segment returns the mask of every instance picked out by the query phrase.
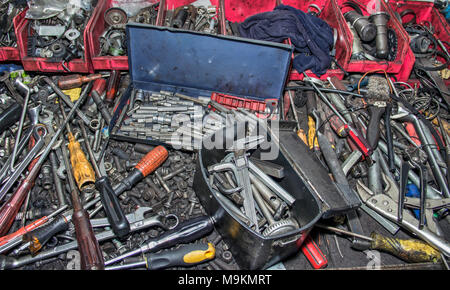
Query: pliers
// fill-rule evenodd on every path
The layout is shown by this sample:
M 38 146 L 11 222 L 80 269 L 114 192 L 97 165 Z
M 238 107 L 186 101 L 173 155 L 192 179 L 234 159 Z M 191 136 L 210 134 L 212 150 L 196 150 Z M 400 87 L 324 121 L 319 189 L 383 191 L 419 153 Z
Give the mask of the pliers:
M 427 199 L 425 203 L 425 215 L 429 218 L 426 226 L 421 229 L 419 227 L 419 222 L 410 211 L 401 209 L 403 217 L 400 221 L 398 220 L 399 209 L 398 205 L 399 191 L 393 180 L 383 173 L 383 177 L 388 187 L 384 194 L 379 194 L 375 195 L 361 180 L 358 180 L 356 186 L 358 195 L 363 203 L 384 217 L 395 223 L 399 224 L 403 228 L 415 234 L 427 242 L 434 247 L 440 250 L 445 256 L 450 257 L 450 244 L 444 239 L 436 234 L 437 226 L 432 217 L 433 211 L 442 208 L 448 208 L 450 205 L 450 200 L 449 198 L 433 200 Z M 417 198 L 408 198 L 404 197 L 404 204 L 412 207 L 416 207 L 420 204 L 420 200 Z

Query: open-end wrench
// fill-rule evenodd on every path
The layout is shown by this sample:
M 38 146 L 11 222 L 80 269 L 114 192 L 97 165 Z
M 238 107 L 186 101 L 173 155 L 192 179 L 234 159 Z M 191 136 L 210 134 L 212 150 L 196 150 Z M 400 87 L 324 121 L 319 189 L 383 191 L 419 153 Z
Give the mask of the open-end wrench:
M 132 213 L 126 215 L 127 220 L 130 224 L 133 223 L 144 220 L 144 215 L 152 210 L 152 208 L 150 207 L 139 207 L 137 210 Z M 110 223 L 109 223 L 107 218 L 105 217 L 106 218 L 90 219 L 92 227 L 106 227 L 110 226 Z

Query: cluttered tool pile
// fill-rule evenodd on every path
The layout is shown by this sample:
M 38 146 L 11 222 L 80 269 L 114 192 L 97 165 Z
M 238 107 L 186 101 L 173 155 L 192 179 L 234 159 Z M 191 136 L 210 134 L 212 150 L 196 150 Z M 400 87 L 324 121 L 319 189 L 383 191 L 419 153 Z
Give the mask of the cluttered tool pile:
M 80 269 L 84 270 L 165 269 L 233 270 L 252 269 L 448 269 L 449 246 L 450 162 L 449 68 L 450 26 L 446 17 L 447 2 L 336 0 L 292 1 L 176 1 L 128 1 L 112 0 L 56 1 L 37 0 L 31 1 L 4 1 L 0 5 L 1 25 L 0 39 L 0 269 Z

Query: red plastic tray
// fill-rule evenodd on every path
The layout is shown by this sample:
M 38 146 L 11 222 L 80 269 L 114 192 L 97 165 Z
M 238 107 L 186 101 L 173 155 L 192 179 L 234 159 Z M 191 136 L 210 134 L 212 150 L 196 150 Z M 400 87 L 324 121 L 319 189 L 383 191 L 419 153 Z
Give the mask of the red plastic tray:
M 14 47 L 0 47 L 0 61 L 19 61 L 21 60 L 18 46 Z M 29 8 L 25 8 L 23 11 L 16 15 L 13 19 L 13 25 L 15 33 L 17 34 L 17 29 L 23 20 L 28 9 Z
M 426 23 L 430 23 L 434 28 L 435 33 L 437 38 L 439 38 L 444 44 L 449 51 L 450 49 L 449 42 L 450 44 L 450 26 L 447 22 L 442 14 L 435 8 L 433 3 L 426 2 L 397 1 L 399 2 L 390 2 L 390 6 L 392 10 L 400 14 L 403 11 L 409 9 L 414 11 L 416 15 L 416 24 Z M 413 19 L 411 15 L 406 15 L 402 18 L 405 23 Z M 447 85 L 450 85 L 450 80 L 446 80 Z
M 86 26 L 83 33 L 85 52 L 84 59 L 74 59 L 66 64 L 70 72 L 66 70 L 60 62 L 52 62 L 45 58 L 33 57 L 27 56 L 28 29 L 29 25 L 28 19 L 24 18 L 22 22 L 17 26 L 16 35 L 20 56 L 24 70 L 29 71 L 54 72 L 68 73 L 72 72 L 85 73 L 92 73 L 94 71 L 91 65 L 87 41 L 88 37 L 88 31 L 92 23 L 92 16 Z
M 165 19 L 166 11 L 176 9 L 177 7 L 184 6 L 194 3 L 197 0 L 164 0 L 160 1 L 160 6 L 162 6 L 161 14 L 157 22 L 159 26 L 162 26 L 164 19 Z M 223 14 L 223 7 L 225 0 L 210 0 L 210 2 L 212 6 L 216 6 L 217 12 L 217 18 L 220 24 L 220 26 L 219 33 L 224 34 L 225 29 L 225 22 L 222 16 Z
M 346 70 L 350 72 L 355 72 L 364 73 L 372 70 L 383 69 L 388 73 L 395 74 L 396 79 L 403 81 L 407 80 L 414 64 L 415 59 L 409 45 L 410 41 L 409 36 L 395 16 L 392 10 L 384 1 L 361 0 L 354 1 L 359 3 L 365 16 L 371 15 L 365 10 L 375 11 L 374 7 L 375 3 L 381 3 L 381 10 L 387 12 L 390 16 L 387 26 L 394 30 L 397 36 L 398 41 L 397 48 L 397 54 L 394 61 L 386 61 L 352 60 L 351 59 L 347 65 Z M 353 43 L 353 37 L 348 25 L 346 25 L 345 30 L 347 30 L 350 43 Z M 337 5 L 336 7 L 342 7 L 343 3 L 347 0 L 331 0 L 336 1 Z M 339 14 L 343 12 L 339 9 Z M 345 13 L 348 9 L 344 8 Z M 350 45 L 350 52 L 352 48 Z
M 223 105 L 224 106 L 229 109 L 243 108 L 261 113 L 265 113 L 267 106 L 276 107 L 278 100 L 274 99 L 275 100 L 269 99 L 262 101 L 254 100 L 243 98 L 233 96 L 214 92 L 211 95 L 211 100 Z
M 349 61 L 351 56 L 351 50 L 349 50 L 351 43 L 347 34 L 348 33 L 345 29 L 345 20 L 342 14 L 337 12 L 336 2 L 329 0 L 315 0 L 309 1 L 287 0 L 281 0 L 282 4 L 291 6 L 307 13 L 309 5 L 317 5 L 321 10 L 319 17 L 328 23 L 333 29 L 337 31 L 337 38 L 335 46 L 336 52 L 335 58 L 340 65 L 345 69 L 346 65 Z M 334 76 L 340 79 L 343 79 L 345 75 L 341 69 L 330 69 L 325 74 L 320 77 L 320 79 L 325 80 L 329 77 Z M 293 68 L 290 76 L 290 80 L 302 80 L 304 76 L 294 69 Z M 319 78 L 309 70 L 305 72 L 312 77 Z M 313 7 L 311 7 L 312 12 L 317 10 Z
M 347 53 L 349 44 L 347 36 L 342 24 L 343 16 L 335 12 L 334 2 L 330 0 L 315 0 L 309 1 L 287 0 L 270 0 L 272 1 L 262 0 L 247 1 L 237 0 L 229 0 L 225 2 L 224 12 L 226 19 L 232 22 L 242 22 L 247 18 L 256 14 L 271 11 L 278 5 L 282 4 L 291 6 L 301 10 L 307 12 L 309 5 L 314 4 L 319 6 L 322 10 L 321 18 L 326 21 L 329 25 L 337 30 L 338 37 L 336 44 L 336 56 L 339 64 L 345 68 L 345 65 L 350 57 L 350 53 Z M 330 69 L 325 74 L 320 77 L 320 79 L 324 80 L 328 77 L 335 76 L 342 80 L 344 76 L 344 72 L 339 69 Z M 293 80 L 302 80 L 304 76 L 296 71 L 295 69 L 292 69 L 288 79 Z M 309 70 L 305 72 L 312 77 L 319 78 L 314 74 Z
M 112 7 L 112 0 L 101 0 L 98 4 L 93 14 L 92 19 L 92 24 L 89 28 L 88 35 L 88 45 L 89 51 L 91 58 L 91 62 L 94 70 L 128 70 L 128 56 L 99 56 L 100 50 L 100 43 L 99 38 L 106 28 L 104 18 L 104 14 L 106 10 Z M 158 2 L 157 0 L 149 0 L 149 5 Z

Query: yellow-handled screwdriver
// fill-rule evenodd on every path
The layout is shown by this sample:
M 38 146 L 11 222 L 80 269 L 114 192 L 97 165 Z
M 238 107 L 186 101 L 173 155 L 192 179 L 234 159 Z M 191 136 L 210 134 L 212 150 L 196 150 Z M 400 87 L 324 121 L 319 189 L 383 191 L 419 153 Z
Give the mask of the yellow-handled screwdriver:
M 431 262 L 436 263 L 441 260 L 441 253 L 428 244 L 420 240 L 414 239 L 406 239 L 390 238 L 374 232 L 369 237 L 333 227 L 320 224 L 316 224 L 315 226 L 331 231 L 348 235 L 367 240 L 371 242 L 370 249 L 383 251 L 391 254 L 409 263 L 418 263 Z
M 95 173 L 91 165 L 81 147 L 81 144 L 76 140 L 68 123 L 67 123 L 66 127 L 68 140 L 68 147 L 70 154 L 70 160 L 72 167 L 73 171 L 73 175 L 77 184 L 77 185 L 80 190 L 86 185 L 95 183 Z M 64 120 L 66 116 L 62 102 L 59 102 L 60 107 Z M 86 139 L 85 142 L 89 142 Z
M 198 244 L 188 244 L 175 249 L 165 250 L 158 253 L 151 253 L 144 256 L 144 258 L 137 262 L 123 265 L 107 267 L 105 270 L 120 270 L 146 266 L 145 267 L 149 270 L 155 270 L 174 267 L 189 267 L 215 259 L 215 249 L 212 243 L 202 243 Z

